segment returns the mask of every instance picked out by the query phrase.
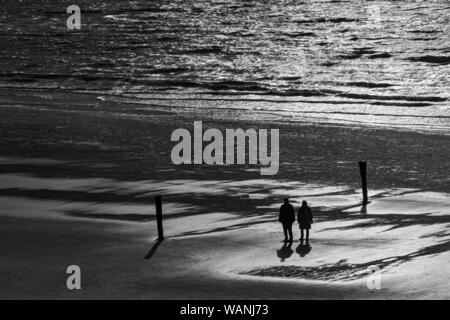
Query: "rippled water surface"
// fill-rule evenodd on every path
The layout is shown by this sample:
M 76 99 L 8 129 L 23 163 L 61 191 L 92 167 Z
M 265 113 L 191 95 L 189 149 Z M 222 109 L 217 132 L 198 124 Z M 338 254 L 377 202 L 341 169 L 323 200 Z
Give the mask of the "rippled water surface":
M 0 85 L 4 87 L 49 88 L 106 92 L 117 97 L 135 98 L 142 102 L 169 101 L 175 97 L 187 106 L 201 109 L 212 105 L 211 97 L 216 108 L 246 108 L 293 119 L 350 124 L 356 123 L 445 132 L 450 132 L 450 79 L 450 2 L 446 0 L 424 1 L 368 1 L 358 0 L 338 1 L 289 1 L 277 0 L 240 1 L 236 0 L 116 1 L 81 0 L 75 2 L 81 9 L 81 31 L 67 31 L 66 24 L 68 3 L 63 1 L 1 1 L 0 22 Z

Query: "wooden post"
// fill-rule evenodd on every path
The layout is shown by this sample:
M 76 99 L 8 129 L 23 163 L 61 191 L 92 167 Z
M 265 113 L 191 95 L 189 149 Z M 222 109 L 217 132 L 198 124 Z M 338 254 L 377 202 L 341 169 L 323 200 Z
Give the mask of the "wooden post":
M 359 162 L 359 166 L 360 172 L 362 185 L 363 201 L 363 205 L 364 205 L 368 204 L 368 200 L 367 183 L 367 176 L 366 172 L 367 166 L 367 162 L 363 161 L 361 161 Z
M 158 239 L 159 241 L 163 241 L 164 239 L 163 231 L 162 216 L 162 197 L 160 196 L 155 196 L 154 198 L 156 210 L 157 225 L 158 233 Z

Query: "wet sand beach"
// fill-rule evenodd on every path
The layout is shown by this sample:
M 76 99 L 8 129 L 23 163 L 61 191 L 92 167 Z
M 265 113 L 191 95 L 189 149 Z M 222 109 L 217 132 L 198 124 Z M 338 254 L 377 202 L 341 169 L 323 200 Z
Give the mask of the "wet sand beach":
M 278 175 L 261 177 L 257 166 L 175 166 L 170 162 L 171 130 L 178 127 L 191 129 L 194 120 L 202 120 L 206 126 L 222 128 L 248 128 L 257 126 L 248 111 L 239 120 L 211 118 L 208 113 L 185 111 L 173 107 L 162 110 L 102 101 L 97 95 L 9 91 L 2 91 L 1 143 L 2 147 L 0 189 L 2 250 L 2 298 L 251 298 L 322 299 L 449 298 L 444 265 L 448 262 L 449 235 L 448 150 L 450 146 L 447 135 L 373 128 L 258 120 L 258 126 L 270 128 L 276 125 L 280 130 L 280 171 Z M 313 208 L 316 222 L 311 233 L 311 248 L 300 247 L 298 241 L 289 248 L 283 248 L 281 228 L 277 221 L 278 208 L 286 195 L 297 207 L 305 198 Z M 152 196 L 162 194 L 166 240 L 154 248 L 156 235 L 155 211 Z M 369 195 L 372 202 L 365 208 L 361 206 L 360 181 L 357 163 L 360 159 L 368 160 Z M 65 269 L 72 264 L 81 265 L 83 289 L 76 293 L 67 290 Z M 381 268 L 382 290 L 369 290 L 366 285 L 367 267 L 377 265 Z
M 81 29 L 67 28 L 67 3 L 59 1 L 0 1 L 0 299 L 120 298 L 127 299 L 449 299 L 450 199 L 450 74 L 449 1 L 280 1 L 198 0 L 124 1 L 80 0 Z M 204 129 L 279 129 L 279 171 L 274 176 L 260 176 L 260 165 L 173 165 L 171 134 L 177 129 L 186 129 L 192 134 L 195 121 L 201 121 Z M 284 245 L 277 214 L 285 196 L 297 207 L 306 199 L 314 212 L 310 246 Z M 165 241 L 156 244 L 155 208 L 152 197 L 162 195 Z M 68 291 L 66 267 L 79 264 L 82 274 L 82 291 Z M 358 161 L 366 161 L 370 203 L 363 207 Z M 379 267 L 380 290 L 367 287 L 370 267 Z M 294 226 L 295 239 L 300 231 Z

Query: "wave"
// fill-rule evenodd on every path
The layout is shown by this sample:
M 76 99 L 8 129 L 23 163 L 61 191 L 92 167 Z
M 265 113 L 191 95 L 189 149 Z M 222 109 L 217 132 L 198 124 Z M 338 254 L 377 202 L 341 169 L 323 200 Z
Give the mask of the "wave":
M 220 95 L 235 92 L 240 95 L 248 93 L 264 96 L 297 97 L 329 97 L 333 96 L 350 99 L 369 101 L 397 101 L 420 102 L 430 103 L 433 102 L 446 102 L 447 98 L 439 96 L 429 96 L 386 95 L 378 94 L 345 92 L 340 90 L 323 88 L 319 89 L 274 89 L 258 82 L 232 80 L 213 82 L 207 82 L 196 80 L 151 80 L 116 76 L 80 74 L 46 74 L 24 73 L 13 72 L 15 73 L 0 73 L 0 78 L 5 78 L 15 81 L 30 81 L 36 79 L 58 80 L 67 79 L 75 79 L 92 82 L 93 81 L 122 81 L 126 83 L 166 89 L 189 88 L 208 89 L 210 94 Z M 344 82 L 340 85 L 367 88 L 387 88 L 394 85 L 387 83 L 365 82 Z M 150 69 L 147 73 L 162 74 L 182 73 L 187 70 L 183 68 L 163 68 L 161 69 Z M 416 106 L 427 106 L 425 104 Z
M 394 95 L 383 95 L 356 93 L 348 93 L 331 90 L 328 90 L 328 92 L 332 92 L 341 97 L 349 98 L 353 99 L 374 100 L 400 100 L 407 101 L 430 102 L 443 102 L 448 100 L 442 97 L 436 96 L 416 96 Z
M 378 53 L 367 56 L 368 59 L 382 59 L 391 58 L 392 56 L 391 54 L 384 52 L 386 53 Z
M 351 18 L 340 17 L 338 18 L 332 18 L 318 17 L 320 18 L 310 19 L 300 19 L 291 21 L 294 23 L 301 24 L 306 24 L 325 23 L 335 23 L 335 24 L 339 23 L 352 22 L 356 22 L 360 21 L 359 19 Z
M 98 14 L 114 16 L 129 13 L 155 13 L 178 12 L 186 12 L 189 10 L 175 6 L 162 6 L 160 7 L 156 7 L 134 8 L 98 9 L 93 8 L 87 9 L 83 8 L 82 13 L 85 14 Z M 66 14 L 66 8 L 59 10 L 55 10 L 41 9 L 35 10 L 38 12 L 45 15 L 57 15 Z
M 183 50 L 176 50 L 175 53 L 184 54 L 213 54 L 222 53 L 222 49 L 220 47 L 216 46 L 212 47 L 198 48 L 193 49 Z
M 413 57 L 407 58 L 406 60 L 417 62 L 422 62 L 434 64 L 446 65 L 450 64 L 450 56 L 437 56 L 425 55 L 427 56 Z
M 347 82 L 343 85 L 350 86 L 360 87 L 369 88 L 386 88 L 391 87 L 394 85 L 389 83 L 384 83 L 366 82 Z

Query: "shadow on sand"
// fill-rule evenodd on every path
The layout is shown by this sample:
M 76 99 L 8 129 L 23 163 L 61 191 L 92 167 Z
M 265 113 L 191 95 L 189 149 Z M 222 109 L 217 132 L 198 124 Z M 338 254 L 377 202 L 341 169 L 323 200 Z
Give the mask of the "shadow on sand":
M 164 198 L 173 203 L 179 203 L 196 209 L 165 215 L 164 219 L 172 219 L 215 212 L 225 212 L 235 214 L 236 218 L 228 218 L 229 225 L 184 232 L 171 237 L 196 236 L 231 231 L 261 224 L 276 222 L 273 204 L 279 202 L 279 194 L 287 194 L 295 191 L 298 185 L 272 184 L 243 185 L 226 181 L 218 186 L 217 181 L 205 180 L 186 185 L 190 181 L 168 181 L 166 186 L 157 185 L 154 189 L 148 188 L 149 181 L 128 181 L 123 179 L 113 180 L 106 178 L 95 184 L 78 185 L 79 181 L 74 179 L 74 186 L 66 176 L 89 179 L 93 177 L 99 178 L 100 174 L 71 167 L 69 168 L 51 166 L 44 168 L 49 171 L 42 173 L 42 166 L 8 166 L 0 165 L 0 172 L 11 174 L 17 174 L 18 184 L 4 184 L 0 189 L 0 197 L 21 197 L 29 199 L 61 202 L 92 205 L 108 204 L 141 205 L 150 205 L 148 197 L 157 193 L 165 193 Z M 387 227 L 382 232 L 413 226 L 445 225 L 450 223 L 450 215 L 436 215 L 432 212 L 417 214 L 387 212 L 383 214 L 372 214 L 369 206 L 361 206 L 361 202 L 344 206 L 336 205 L 328 207 L 320 206 L 312 208 L 319 221 L 327 221 L 352 222 L 356 218 L 358 222 L 343 226 L 333 226 L 320 231 L 363 229 L 374 227 Z M 435 242 L 408 254 L 384 257 L 378 260 L 371 261 L 370 265 L 377 264 L 384 267 L 407 261 L 423 256 L 439 254 L 450 250 L 449 234 L 446 229 L 427 235 L 433 238 Z M 82 210 L 75 208 L 68 210 L 64 207 L 60 212 L 70 217 L 142 222 L 154 221 L 154 215 L 130 211 L 120 214 Z M 313 200 L 328 196 L 345 198 L 360 191 L 351 187 L 336 191 L 327 189 L 323 192 L 303 195 Z M 344 279 L 353 278 L 353 273 L 347 270 L 347 265 L 343 262 L 330 266 L 322 266 L 331 274 L 339 273 Z M 371 195 L 371 201 L 392 196 L 400 196 L 419 192 L 415 189 L 406 189 L 401 192 L 384 191 Z M 291 245 L 287 244 L 277 251 L 277 255 L 283 262 L 293 255 Z M 161 242 L 156 242 L 145 258 L 150 259 L 155 253 Z M 310 248 L 296 248 L 296 252 L 302 257 L 308 255 Z M 40 178 L 56 178 L 55 186 L 46 180 L 41 181 Z M 289 274 L 303 275 L 301 270 L 290 270 Z M 356 269 L 365 270 L 366 264 L 361 264 Z M 66 179 L 62 180 L 67 186 L 60 186 L 61 182 L 57 178 Z M 241 222 L 242 216 L 249 219 Z M 242 196 L 244 190 L 247 196 Z M 355 265 L 350 265 L 353 270 Z M 196 189 L 200 185 L 200 191 Z
M 145 257 L 144 259 L 148 260 L 152 258 L 152 257 L 156 252 L 158 248 L 163 241 L 164 240 L 156 240 L 155 244 L 153 246 Z
M 311 251 L 312 247 L 308 244 L 307 245 L 299 244 L 299 245 L 296 249 L 296 253 L 299 254 L 300 257 L 304 257 L 305 256 Z
M 287 259 L 292 256 L 293 252 L 292 248 L 292 242 L 285 242 L 281 248 L 277 250 L 277 257 L 279 257 L 281 262 L 284 262 L 286 258 Z

